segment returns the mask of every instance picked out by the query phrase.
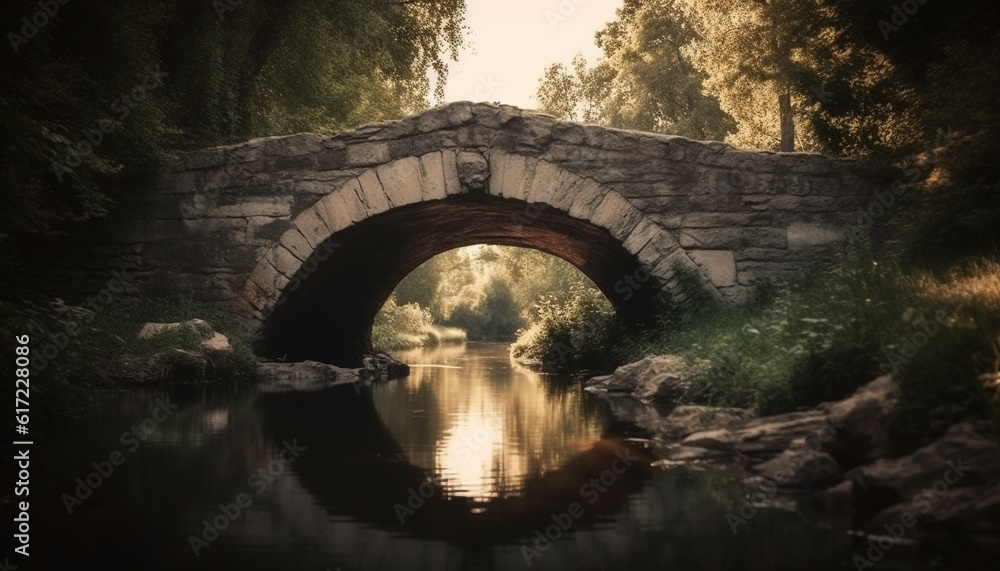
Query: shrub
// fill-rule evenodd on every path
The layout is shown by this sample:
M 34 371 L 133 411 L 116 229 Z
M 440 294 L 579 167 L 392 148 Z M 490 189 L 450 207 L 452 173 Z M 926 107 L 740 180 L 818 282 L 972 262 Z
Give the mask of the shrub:
M 571 289 L 568 299 L 561 302 L 552 297 L 546 296 L 532 308 L 538 316 L 537 321 L 529 328 L 519 331 L 517 340 L 511 347 L 511 355 L 522 362 L 538 364 L 544 369 L 601 371 L 612 369 L 621 362 L 620 343 L 625 333 L 623 325 L 606 298 L 597 288 L 575 285 Z
M 434 325 L 430 310 L 415 303 L 399 305 L 396 301 L 395 296 L 391 296 L 377 315 L 372 328 L 371 339 L 374 350 L 386 351 L 465 341 L 466 337 L 465 332 L 460 329 Z

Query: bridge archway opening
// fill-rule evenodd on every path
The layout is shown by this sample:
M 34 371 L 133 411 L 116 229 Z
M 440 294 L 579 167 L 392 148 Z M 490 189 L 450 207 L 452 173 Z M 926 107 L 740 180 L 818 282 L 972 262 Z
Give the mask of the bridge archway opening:
M 629 287 L 626 278 L 650 272 L 606 229 L 552 207 L 483 194 L 463 194 L 401 206 L 373 216 L 333 234 L 315 249 L 281 294 L 262 324 L 262 337 L 256 348 L 259 356 L 290 361 L 313 360 L 345 366 L 358 366 L 365 352 L 370 349 L 370 331 L 376 315 L 399 283 L 413 270 L 436 255 L 458 248 L 480 244 L 530 248 L 562 258 L 580 270 L 604 293 L 628 328 L 641 329 L 651 325 L 657 294 L 663 287 L 653 275 L 638 288 Z
M 505 343 L 513 343 L 519 340 L 518 332 L 533 330 L 532 337 L 542 324 L 541 302 L 570 309 L 570 303 L 575 301 L 574 311 L 562 315 L 561 319 L 571 319 L 577 327 L 583 327 L 585 321 L 599 320 L 613 311 L 611 304 L 594 283 L 574 266 L 562 259 L 531 248 L 477 244 L 436 255 L 409 274 L 396 286 L 390 298 L 378 313 L 371 332 L 372 346 L 378 350 L 414 349 L 414 345 L 436 340 L 446 343 L 460 340 Z M 639 273 L 644 283 L 648 278 L 643 272 Z

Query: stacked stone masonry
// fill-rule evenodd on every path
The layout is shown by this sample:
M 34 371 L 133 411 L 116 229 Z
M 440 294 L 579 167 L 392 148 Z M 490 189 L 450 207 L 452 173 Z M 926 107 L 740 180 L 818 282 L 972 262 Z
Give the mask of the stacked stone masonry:
M 111 245 L 128 249 L 140 275 L 164 290 L 193 292 L 203 300 L 231 306 L 241 314 L 264 317 L 309 255 L 338 232 L 396 207 L 476 193 L 549 206 L 604 229 L 668 288 L 677 286 L 672 271 L 678 263 L 697 269 L 709 289 L 731 303 L 745 299 L 754 284 L 797 277 L 804 271 L 828 263 L 853 231 L 859 230 L 860 212 L 871 203 L 875 192 L 889 187 L 888 176 L 863 162 L 801 153 L 777 153 L 734 149 L 726 144 L 577 124 L 507 106 L 455 102 L 402 120 L 373 124 L 336 136 L 305 134 L 257 139 L 241 144 L 183 154 L 153 174 L 122 183 Z

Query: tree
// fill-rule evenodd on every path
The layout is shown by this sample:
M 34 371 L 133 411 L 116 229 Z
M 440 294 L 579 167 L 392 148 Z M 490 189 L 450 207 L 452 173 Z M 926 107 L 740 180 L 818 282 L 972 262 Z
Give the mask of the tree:
M 255 137 L 304 131 L 333 132 L 371 121 L 398 117 L 426 107 L 431 90 L 428 72 L 437 75 L 435 93 L 440 97 L 448 63 L 463 41 L 465 0 L 286 0 L 263 2 L 187 0 L 78 0 L 48 4 L 60 11 L 49 17 L 36 0 L 11 0 L 0 6 L 1 21 L 16 24 L 0 57 L 3 80 L 0 84 L 0 160 L 2 167 L 0 234 L 6 235 L 0 263 L 15 267 L 19 248 L 40 238 L 80 231 L 79 223 L 104 217 L 112 203 L 103 188 L 111 179 L 145 167 L 169 151 L 238 142 Z M 156 72 L 161 80 L 153 88 L 148 77 Z
M 708 76 L 704 84 L 707 93 L 717 98 L 723 110 L 734 118 L 738 128 L 726 141 L 741 146 L 778 150 L 781 139 L 779 97 L 789 97 L 796 119 L 796 139 L 803 150 L 833 154 L 864 154 L 882 152 L 908 144 L 915 135 L 908 111 L 913 102 L 913 90 L 898 81 L 890 62 L 875 47 L 853 36 L 854 25 L 838 4 L 824 0 L 679 0 L 681 9 L 696 31 L 696 39 L 689 48 L 694 64 Z
M 703 94 L 702 85 L 706 75 L 691 64 L 688 50 L 696 36 L 677 0 L 628 0 L 617 12 L 618 20 L 607 25 L 596 37 L 597 44 L 605 54 L 591 69 L 580 55 L 574 58 L 571 71 L 561 64 L 550 65 L 540 83 L 537 96 L 543 110 L 566 119 L 595 122 L 614 127 L 673 134 L 695 138 L 720 140 L 736 126 L 720 108 L 716 98 Z

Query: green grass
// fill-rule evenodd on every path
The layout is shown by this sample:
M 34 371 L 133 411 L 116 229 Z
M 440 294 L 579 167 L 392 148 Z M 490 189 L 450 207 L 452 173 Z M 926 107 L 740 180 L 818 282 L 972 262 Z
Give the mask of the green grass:
M 635 356 L 650 352 L 683 354 L 710 360 L 713 365 L 697 379 L 691 393 L 693 399 L 707 404 L 755 408 L 761 414 L 779 413 L 845 396 L 880 372 L 879 356 L 890 339 L 899 317 L 914 300 L 896 272 L 872 257 L 865 247 L 853 249 L 833 270 L 817 277 L 812 283 L 784 286 L 760 297 L 755 303 L 735 308 L 711 308 L 680 329 L 669 328 L 638 344 Z
M 856 246 L 832 269 L 809 283 L 781 287 L 773 299 L 741 307 L 711 310 L 679 330 L 668 330 L 636 343 L 632 358 L 651 353 L 674 353 L 710 360 L 711 366 L 696 378 L 689 398 L 698 403 L 754 408 L 760 415 L 781 413 L 848 396 L 860 386 L 885 373 L 892 373 L 900 384 L 901 396 L 892 428 L 907 442 L 922 443 L 942 433 L 947 427 L 966 418 L 998 416 L 999 406 L 995 375 L 1000 363 L 1000 265 L 987 263 L 976 264 L 962 276 L 935 277 L 925 273 L 904 271 L 891 260 L 879 259 L 864 245 Z
M 198 318 L 206 320 L 214 330 L 227 336 L 234 350 L 225 376 L 245 379 L 253 375 L 256 359 L 251 350 L 257 329 L 254 324 L 220 309 L 194 302 L 185 297 L 155 299 L 141 298 L 127 298 L 103 307 L 101 311 L 89 315 L 56 310 L 50 305 L 23 304 L 20 313 L 13 312 L 11 306 L 5 306 L 4 320 L 11 330 L 24 330 L 29 319 L 33 326 L 45 330 L 45 336 L 36 335 L 34 344 L 37 351 L 50 340 L 52 335 L 66 337 L 69 343 L 37 373 L 40 377 L 66 388 L 77 386 L 111 386 L 121 382 L 131 366 L 143 362 L 157 354 L 177 348 L 198 351 L 201 340 L 193 331 L 186 329 L 165 332 L 149 340 L 140 340 L 137 335 L 145 322 L 178 322 Z
M 662 302 L 658 328 L 640 336 L 587 336 L 601 321 L 600 315 L 563 308 L 538 325 L 515 346 L 520 352 L 550 364 L 559 362 L 558 346 L 586 338 L 573 363 L 594 361 L 586 352 L 613 356 L 618 364 L 635 361 L 651 354 L 677 354 L 711 363 L 695 375 L 688 397 L 692 403 L 750 408 L 760 415 L 778 414 L 846 397 L 881 374 L 892 373 L 899 382 L 901 395 L 892 427 L 903 440 L 914 445 L 940 435 L 950 425 L 967 418 L 1000 417 L 1000 264 L 984 260 L 967 266 L 964 271 L 941 275 L 902 268 L 895 260 L 874 254 L 866 243 L 854 243 L 834 267 L 806 282 L 761 288 L 750 303 L 735 307 L 721 306 L 701 294 L 695 281 L 681 286 L 684 303 Z

